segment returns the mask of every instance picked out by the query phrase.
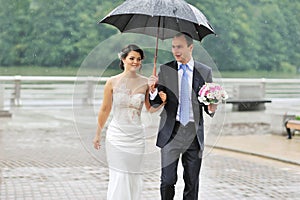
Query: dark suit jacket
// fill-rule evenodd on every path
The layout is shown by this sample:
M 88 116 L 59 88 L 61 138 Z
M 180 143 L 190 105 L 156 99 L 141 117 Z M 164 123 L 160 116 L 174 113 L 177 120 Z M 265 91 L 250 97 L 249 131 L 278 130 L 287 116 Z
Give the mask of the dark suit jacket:
M 157 146 L 161 148 L 165 146 L 171 137 L 175 125 L 176 119 L 177 111 L 179 103 L 178 99 L 179 95 L 178 86 L 178 66 L 176 61 L 172 61 L 160 66 L 160 71 L 158 77 L 158 91 L 164 91 L 167 95 L 167 102 L 160 116 L 161 116 L 158 135 L 157 140 Z M 201 87 L 207 82 L 212 82 L 212 70 L 207 66 L 201 63 L 195 61 L 193 73 L 193 77 L 192 104 L 195 123 L 196 133 L 200 146 L 202 151 L 204 147 L 204 137 L 203 114 L 203 108 L 209 114 L 206 106 L 198 101 L 198 93 Z M 157 96 L 154 100 L 150 101 L 151 105 L 155 107 L 162 103 L 160 98 L 157 94 Z

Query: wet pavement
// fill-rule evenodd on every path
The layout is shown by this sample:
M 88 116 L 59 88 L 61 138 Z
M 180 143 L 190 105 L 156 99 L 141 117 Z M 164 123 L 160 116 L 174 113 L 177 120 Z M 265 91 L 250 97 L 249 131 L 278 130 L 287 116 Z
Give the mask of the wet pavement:
M 108 179 L 108 170 L 104 150 L 98 151 L 93 150 L 91 141 L 94 135 L 96 121 L 95 108 L 80 107 L 76 108 L 64 107 L 41 107 L 39 108 L 13 108 L 9 111 L 13 114 L 12 118 L 0 118 L 0 199 L 106 199 L 106 195 Z M 263 133 L 250 135 L 246 133 L 241 135 L 229 134 L 225 132 L 214 137 L 207 137 L 207 145 L 201 172 L 200 192 L 200 199 L 216 200 L 227 199 L 300 199 L 300 136 L 296 136 L 291 140 L 287 140 L 285 136 Z M 159 152 L 155 145 L 155 123 L 157 116 L 149 115 L 145 116 L 147 123 L 147 153 L 145 157 L 144 187 L 141 199 L 159 199 Z M 182 170 L 178 170 L 179 178 L 176 187 L 176 199 L 181 199 L 183 187 Z

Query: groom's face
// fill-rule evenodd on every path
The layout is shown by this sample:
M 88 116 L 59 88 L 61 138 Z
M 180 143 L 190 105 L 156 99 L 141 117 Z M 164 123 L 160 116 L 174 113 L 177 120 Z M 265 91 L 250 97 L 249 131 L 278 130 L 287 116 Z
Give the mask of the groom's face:
M 188 63 L 191 58 L 192 55 L 193 45 L 188 46 L 188 44 L 185 37 L 182 35 L 178 37 L 174 37 L 172 41 L 172 52 L 174 57 L 177 62 L 180 62 L 184 64 Z

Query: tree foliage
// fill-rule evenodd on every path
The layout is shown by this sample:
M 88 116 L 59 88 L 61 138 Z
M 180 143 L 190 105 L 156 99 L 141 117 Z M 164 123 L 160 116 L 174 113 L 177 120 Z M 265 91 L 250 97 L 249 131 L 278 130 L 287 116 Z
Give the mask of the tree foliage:
M 63 67 L 70 66 L 80 66 L 86 56 L 103 40 L 118 32 L 114 27 L 107 25 L 98 26 L 97 22 L 115 7 L 121 4 L 123 0 L 93 0 L 85 1 L 65 0 L 59 1 L 37 0 L 0 0 L 1 5 L 0 10 L 0 66 L 26 66 L 30 65 Z M 248 69 L 275 71 L 287 71 L 294 72 L 299 70 L 300 56 L 300 20 L 300 1 L 294 0 L 254 0 L 250 1 L 238 0 L 221 1 L 217 0 L 204 1 L 192 0 L 186 0 L 200 9 L 207 17 L 215 29 L 217 37 L 211 35 L 205 38 L 202 43 L 216 63 L 220 70 L 226 71 L 235 70 L 243 71 Z

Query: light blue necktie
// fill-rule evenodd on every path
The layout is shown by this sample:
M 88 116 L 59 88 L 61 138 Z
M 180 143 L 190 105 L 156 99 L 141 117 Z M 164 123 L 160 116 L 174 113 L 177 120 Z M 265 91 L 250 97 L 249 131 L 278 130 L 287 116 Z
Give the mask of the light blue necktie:
M 181 64 L 180 67 L 183 71 L 182 77 L 181 80 L 181 84 L 180 101 L 180 123 L 184 125 L 185 126 L 189 121 L 189 103 L 190 105 L 189 98 L 189 91 L 188 76 L 187 72 L 188 68 L 188 66 L 184 64 Z

